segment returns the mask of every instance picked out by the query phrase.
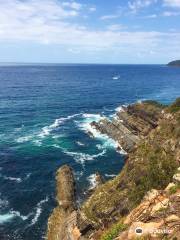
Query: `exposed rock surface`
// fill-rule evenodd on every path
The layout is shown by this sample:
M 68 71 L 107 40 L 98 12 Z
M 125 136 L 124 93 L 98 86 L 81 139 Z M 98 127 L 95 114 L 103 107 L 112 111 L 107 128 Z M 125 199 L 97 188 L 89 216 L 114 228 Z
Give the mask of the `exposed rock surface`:
M 123 107 L 121 111 L 117 113 L 113 120 L 110 120 L 106 118 L 98 122 L 92 122 L 92 126 L 102 133 L 107 135 L 119 143 L 119 144 L 124 150 L 128 152 L 132 150 L 135 144 L 138 142 L 145 136 L 153 129 L 157 126 L 158 119 L 160 118 L 163 106 L 154 102 L 146 101 L 146 102 L 130 105 L 126 107 Z
M 144 239 L 155 239 L 159 240 L 166 239 L 180 239 L 180 189 L 173 193 L 166 189 L 165 191 L 150 190 L 144 198 L 139 206 L 137 207 L 125 218 L 124 223 L 128 225 L 128 227 L 125 231 L 121 232 L 117 240 L 125 240 L 123 239 L 130 240 L 137 239 L 137 237 L 144 237 Z
M 180 167 L 180 99 L 177 99 L 175 103 L 165 108 L 155 102 L 148 102 L 137 104 L 124 108 L 112 121 L 105 119 L 97 123 L 93 122 L 92 125 L 101 132 L 108 135 L 119 142 L 129 153 L 124 167 L 118 176 L 111 180 L 104 183 L 99 174 L 96 175 L 99 185 L 92 191 L 91 195 L 84 203 L 81 208 L 77 210 L 75 199 L 75 187 L 72 169 L 67 166 L 60 168 L 57 173 L 57 199 L 58 205 L 54 210 L 49 219 L 47 236 L 49 240 L 107 240 L 130 240 L 142 237 L 141 239 L 155 239 L 159 240 L 164 239 L 180 239 Z M 107 236 L 102 237 L 106 231 L 110 231 Z M 121 224 L 113 226 L 120 220 Z
M 92 226 L 90 222 L 80 214 L 82 213 L 77 209 L 76 200 L 76 194 L 75 183 L 72 169 L 68 166 L 64 164 L 57 172 L 56 178 L 57 186 L 57 197 L 56 197 L 58 205 L 53 211 L 48 221 L 48 225 L 47 238 L 49 240 L 86 240 L 85 235 L 91 234 Z M 100 178 L 100 176 L 98 173 L 97 177 Z
M 180 164 L 180 109 L 179 104 L 180 100 L 177 100 L 175 103 L 168 107 L 162 109 L 159 105 L 153 103 L 137 104 L 135 108 L 131 106 L 130 110 L 125 109 L 125 114 L 128 115 L 128 111 L 137 113 L 135 117 L 133 113 L 134 124 L 138 123 L 137 126 L 136 134 L 140 139 L 134 148 L 129 153 L 127 157 L 125 166 L 117 177 L 109 181 L 97 188 L 90 198 L 83 204 L 82 210 L 85 216 L 98 228 L 105 228 L 128 214 L 132 209 L 138 205 L 146 193 L 152 189 L 164 189 L 173 179 L 177 182 L 179 178 L 179 173 L 176 173 L 177 169 Z M 144 121 L 141 128 L 139 123 L 141 118 L 139 112 L 142 107 L 146 112 L 150 111 L 149 114 L 143 114 L 143 119 L 146 119 L 146 125 Z M 155 116 L 151 116 L 151 112 L 154 112 Z M 129 124 L 131 120 L 128 120 L 128 125 Z M 132 129 L 132 124 L 130 124 L 130 125 Z M 138 119 L 136 122 L 137 117 L 138 115 Z
M 61 167 L 57 172 L 56 178 L 57 184 L 57 198 L 58 206 L 54 209 L 52 214 L 49 219 L 48 224 L 48 228 L 47 239 L 50 240 L 65 240 L 78 239 L 79 232 L 74 229 L 77 224 L 77 215 L 75 197 L 75 183 L 73 173 L 71 168 L 65 165 L 66 166 Z M 72 238 L 73 236 L 74 234 L 74 238 Z

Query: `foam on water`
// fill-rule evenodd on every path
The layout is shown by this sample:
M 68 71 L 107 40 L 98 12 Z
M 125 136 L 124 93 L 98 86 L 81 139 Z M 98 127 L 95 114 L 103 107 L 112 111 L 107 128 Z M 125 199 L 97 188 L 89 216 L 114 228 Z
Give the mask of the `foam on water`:
M 5 214 L 1 214 L 0 217 L 0 224 L 4 224 L 4 223 L 12 221 L 13 219 L 18 217 L 19 218 L 20 218 L 24 221 L 28 219 L 30 215 L 26 216 L 21 215 L 19 211 L 16 211 L 13 210 L 9 211 L 9 212 Z
M 104 116 L 102 116 L 99 114 L 83 114 L 83 121 L 79 122 L 78 123 L 79 128 L 87 133 L 91 133 L 94 137 L 102 141 L 102 145 L 98 144 L 95 146 L 99 149 L 103 149 L 112 148 L 119 149 L 119 148 L 121 149 L 117 151 L 121 154 L 126 154 L 126 153 L 119 144 L 119 143 L 114 140 L 106 135 L 101 133 L 94 128 L 91 124 L 93 121 L 98 122 L 103 119 L 104 119 Z M 122 106 L 118 108 L 119 110 L 117 111 L 124 111 L 122 107 Z
M 113 178 L 117 176 L 114 174 L 105 174 L 106 178 L 107 177 Z
M 116 108 L 115 109 L 116 112 L 124 112 L 124 107 L 127 107 L 127 105 L 122 105 L 120 106 L 119 106 Z
M 87 177 L 88 182 L 89 180 L 90 185 L 89 189 L 93 189 L 97 186 L 96 175 L 97 174 L 91 174 L 91 175 Z
M 4 176 L 2 177 L 6 180 L 14 181 L 18 183 L 22 182 L 22 179 L 20 178 L 10 177 Z
M 106 150 L 104 150 L 101 152 L 97 154 L 92 155 L 85 153 L 79 152 L 75 152 L 64 150 L 63 151 L 64 153 L 72 157 L 73 157 L 73 158 L 77 163 L 81 163 L 83 165 L 85 161 L 90 161 L 94 160 L 94 159 L 104 155 L 106 152 Z
M 49 200 L 47 196 L 46 198 L 42 200 L 37 204 L 34 217 L 33 218 L 31 221 L 31 222 L 30 226 L 35 225 L 38 220 L 41 214 L 43 209 L 42 208 L 43 204 L 47 202 L 49 202 L 47 201 Z
M 27 136 L 20 137 L 15 141 L 18 143 L 22 143 L 27 142 L 32 140 L 33 136 L 34 135 L 29 135 Z
M 80 115 L 81 114 L 72 114 L 74 115 L 70 115 L 67 117 L 62 117 L 58 119 L 55 119 L 54 123 L 53 123 L 50 125 L 43 127 L 41 131 L 38 136 L 42 138 L 48 136 L 51 132 L 57 128 L 61 127 L 59 126 L 61 125 L 66 122 L 66 121 L 74 118 Z
M 77 145 L 81 146 L 85 146 L 85 144 L 79 141 L 76 141 Z

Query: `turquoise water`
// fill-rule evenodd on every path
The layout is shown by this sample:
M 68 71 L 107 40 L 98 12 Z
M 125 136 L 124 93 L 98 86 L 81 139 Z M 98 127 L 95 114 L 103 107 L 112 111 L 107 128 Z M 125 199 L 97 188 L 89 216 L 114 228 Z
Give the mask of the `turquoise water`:
M 55 173 L 58 167 L 64 164 L 69 164 L 74 168 L 79 196 L 78 201 L 83 199 L 85 190 L 94 184 L 94 174 L 97 170 L 108 180 L 120 171 L 124 163 L 124 156 L 116 152 L 116 143 L 95 133 L 95 138 L 91 138 L 87 133 L 90 129 L 89 123 L 93 120 L 99 120 L 103 115 L 111 117 L 116 112 L 116 108 L 124 104 L 134 103 L 139 100 L 152 99 L 167 103 L 171 102 L 180 95 L 180 68 L 167 67 L 162 65 L 36 65 L 20 66 L 0 66 L 0 73 L 0 190 L 0 239 L 4 240 L 13 239 L 39 240 L 43 238 L 46 229 L 47 219 L 55 204 Z

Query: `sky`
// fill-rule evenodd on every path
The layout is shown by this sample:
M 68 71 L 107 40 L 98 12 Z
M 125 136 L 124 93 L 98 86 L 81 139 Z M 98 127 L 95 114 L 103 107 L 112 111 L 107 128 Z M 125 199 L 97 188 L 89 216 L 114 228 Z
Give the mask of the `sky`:
M 66 0 L 0 0 L 0 62 L 55 63 L 124 63 L 132 64 L 165 63 L 175 59 L 180 59 L 180 0 L 86 0 L 78 0 L 76 1 Z

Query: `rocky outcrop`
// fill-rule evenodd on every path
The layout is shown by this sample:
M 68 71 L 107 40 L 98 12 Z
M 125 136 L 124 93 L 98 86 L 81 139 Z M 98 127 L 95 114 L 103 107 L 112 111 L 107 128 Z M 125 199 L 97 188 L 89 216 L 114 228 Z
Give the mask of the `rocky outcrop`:
M 86 234 L 88 237 L 91 233 L 93 228 L 91 223 L 84 217 L 82 215 L 76 204 L 76 195 L 75 182 L 73 174 L 73 170 L 69 166 L 65 165 L 58 170 L 56 175 L 57 189 L 57 198 L 56 196 L 58 206 L 54 209 L 48 221 L 48 225 L 47 238 L 49 240 L 86 240 Z M 98 173 L 97 176 L 100 182 L 100 176 Z
M 126 108 L 124 115 L 129 116 L 126 126 L 130 125 L 131 129 L 135 129 L 133 122 L 135 126 L 137 121 L 136 133 L 134 132 L 139 138 L 139 140 L 135 147 L 130 151 L 126 159 L 125 165 L 119 175 L 115 178 L 98 187 L 92 195 L 83 205 L 82 210 L 85 216 L 98 228 L 105 228 L 128 214 L 135 207 L 139 204 L 146 193 L 152 189 L 163 189 L 174 179 L 174 181 L 179 181 L 179 174 L 175 172 L 180 164 L 180 121 L 179 123 L 180 115 L 179 99 L 169 107 L 163 108 L 155 103 L 146 103 L 138 104 L 134 107 Z M 133 117 L 134 121 L 130 123 L 131 116 Z M 152 111 L 156 116 L 152 116 Z M 142 109 L 147 113 L 145 115 Z M 140 125 L 141 120 L 144 122 Z M 128 112 L 132 112 L 130 116 Z M 131 130 L 129 126 L 127 130 Z
M 119 175 L 106 183 L 97 172 L 96 176 L 97 186 L 92 190 L 91 194 L 83 204 L 80 209 L 77 209 L 75 198 L 75 187 L 72 169 L 67 166 L 63 166 L 58 170 L 56 178 L 57 182 L 57 199 L 58 205 L 54 210 L 48 221 L 48 231 L 47 236 L 48 240 L 85 240 L 89 239 L 94 240 L 116 240 L 135 240 L 138 236 L 141 239 L 180 239 L 180 151 L 180 99 L 177 99 L 172 105 L 165 107 L 155 102 L 148 102 L 135 104 L 128 107 L 123 108 L 123 111 L 119 112 L 113 120 L 104 119 L 97 123 L 93 122 L 92 125 L 98 130 L 114 139 L 129 152 L 126 159 L 125 165 Z
M 77 215 L 75 197 L 75 183 L 72 169 L 68 166 L 66 165 L 62 167 L 57 171 L 56 179 L 57 183 L 57 201 L 58 205 L 53 211 L 53 212 L 48 221 L 48 228 L 47 239 L 50 240 L 58 240 L 62 239 L 63 240 L 78 239 L 79 237 L 79 233 L 76 229 L 75 227 L 77 224 Z
M 105 118 L 98 122 L 92 122 L 91 125 L 97 130 L 103 134 L 105 134 L 116 141 L 125 151 L 130 152 L 134 148 L 135 144 L 145 137 L 151 130 L 157 127 L 158 120 L 161 116 L 161 112 L 163 108 L 163 106 L 152 101 L 146 101 L 146 102 L 134 104 L 126 107 L 122 107 L 122 110 L 118 112 L 112 120 Z
M 119 236 L 115 239 L 120 240 L 133 240 L 139 237 L 142 239 L 150 239 L 148 240 L 155 239 L 159 240 L 166 239 L 180 239 L 180 187 L 171 182 L 165 190 L 155 190 L 153 189 L 146 194 L 140 205 L 133 210 L 131 212 L 125 219 L 123 223 L 129 226 L 127 229 L 119 234 Z M 173 193 L 172 189 L 176 189 Z

